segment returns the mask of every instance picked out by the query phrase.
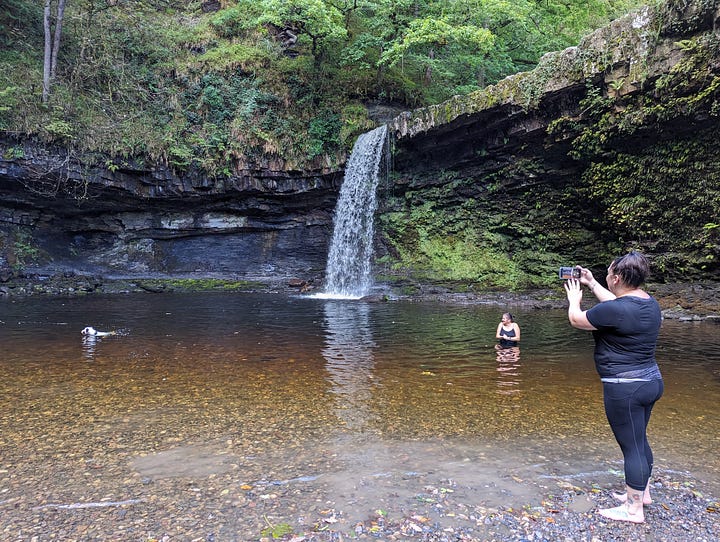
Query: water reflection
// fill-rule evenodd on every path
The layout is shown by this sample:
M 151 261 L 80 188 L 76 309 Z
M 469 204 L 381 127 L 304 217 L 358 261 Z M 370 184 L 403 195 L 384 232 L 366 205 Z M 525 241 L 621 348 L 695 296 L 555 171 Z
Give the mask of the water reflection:
M 504 348 L 496 345 L 496 355 L 498 378 L 497 377 L 498 393 L 506 395 L 516 394 L 520 392 L 520 382 L 521 384 L 520 370 L 521 366 L 520 361 L 520 348 L 516 346 Z
M 324 311 L 325 345 L 322 351 L 330 381 L 332 392 L 335 396 L 335 412 L 339 419 L 343 421 L 347 428 L 359 431 L 369 423 L 372 416 L 372 398 L 374 357 L 373 350 L 376 346 L 373 337 L 370 322 L 370 308 L 369 304 L 338 301 L 325 302 Z
M 95 356 L 95 352 L 98 339 L 95 335 L 83 335 L 82 340 L 83 358 L 88 361 L 94 361 Z

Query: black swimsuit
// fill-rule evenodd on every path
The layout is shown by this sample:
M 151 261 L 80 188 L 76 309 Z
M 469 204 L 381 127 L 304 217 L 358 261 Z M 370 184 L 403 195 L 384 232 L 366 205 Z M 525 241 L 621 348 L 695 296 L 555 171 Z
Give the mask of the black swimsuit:
M 510 347 L 517 346 L 517 341 L 510 340 L 505 338 L 501 338 L 499 342 L 500 346 L 504 348 Z M 514 328 L 508 331 L 501 327 L 500 332 L 501 337 L 514 337 L 516 336 Z

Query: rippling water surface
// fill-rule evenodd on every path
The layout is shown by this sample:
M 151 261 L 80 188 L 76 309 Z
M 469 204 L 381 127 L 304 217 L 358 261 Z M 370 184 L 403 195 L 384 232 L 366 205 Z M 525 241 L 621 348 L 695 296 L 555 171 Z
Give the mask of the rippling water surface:
M 292 487 L 295 495 L 284 507 L 292 512 L 327 502 L 360 516 L 379 502 L 413 498 L 412 479 L 432 475 L 464 487 L 483 488 L 480 498 L 487 504 L 500 503 L 511 490 L 507 477 L 596 476 L 601 484 L 621 486 L 621 457 L 603 416 L 600 384 L 592 362 L 592 336 L 569 327 L 564 311 L 512 310 L 522 330 L 521 348 L 497 353 L 493 334 L 505 308 L 400 302 L 370 303 L 267 295 L 208 293 L 0 301 L 0 515 L 70 503 L 155 499 L 170 508 L 187 497 L 189 478 L 205 492 L 207 483 L 237 508 L 248 502 L 243 492 L 252 487 Z M 701 480 L 708 492 L 720 494 L 720 473 L 717 456 L 720 445 L 720 337 L 714 324 L 665 321 L 657 357 L 666 381 L 666 394 L 655 408 L 650 430 L 658 471 L 686 471 Z M 80 336 L 86 325 L 118 334 L 94 339 Z M 261 520 L 232 527 L 257 535 Z M 163 528 L 148 510 L 146 532 Z

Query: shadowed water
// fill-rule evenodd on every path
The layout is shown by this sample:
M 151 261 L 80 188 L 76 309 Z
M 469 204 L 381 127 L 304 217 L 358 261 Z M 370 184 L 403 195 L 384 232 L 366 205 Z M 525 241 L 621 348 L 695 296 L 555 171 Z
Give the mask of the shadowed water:
M 494 332 L 504 308 L 400 302 L 374 304 L 266 294 L 145 295 L 1 301 L 0 311 L 0 527 L 17 527 L 29 517 L 52 510 L 55 529 L 70 521 L 61 508 L 140 503 L 120 529 L 133 528 L 144 536 L 170 529 L 162 522 L 166 515 L 188 523 L 229 508 L 240 512 L 221 523 L 241 540 L 256 539 L 266 514 L 285 514 L 294 521 L 330 505 L 360 519 L 376 508 L 414 500 L 430 484 L 452 487 L 485 506 L 498 506 L 512 498 L 515 505 L 537 497 L 516 479 L 544 481 L 582 477 L 605 488 L 622 486 L 620 454 L 604 419 L 600 385 L 592 363 L 592 336 L 568 327 L 564 311 L 514 311 L 524 337 L 518 350 L 495 352 Z M 702 481 L 704 492 L 720 494 L 720 419 L 714 414 L 720 399 L 720 337 L 714 324 L 665 321 L 657 357 L 666 382 L 666 393 L 654 411 L 650 433 L 656 457 L 656 472 L 685 472 Z M 95 339 L 82 338 L 79 330 L 88 325 L 119 334 Z M 255 502 L 275 503 L 273 508 L 257 509 Z M 115 515 L 106 521 L 124 522 Z

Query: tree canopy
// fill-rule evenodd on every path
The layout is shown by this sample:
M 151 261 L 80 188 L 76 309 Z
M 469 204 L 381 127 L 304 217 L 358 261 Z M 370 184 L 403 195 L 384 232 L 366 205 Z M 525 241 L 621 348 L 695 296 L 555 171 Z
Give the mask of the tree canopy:
M 331 162 L 345 152 L 357 134 L 370 126 L 362 104 L 371 101 L 391 102 L 403 108 L 420 107 L 484 87 L 514 73 L 532 68 L 543 53 L 573 45 L 585 34 L 643 3 L 637 0 L 227 0 L 219 3 L 172 0 L 72 0 L 66 5 L 62 40 L 54 67 L 52 89 L 43 104 L 43 4 L 33 0 L 0 0 L 0 130 L 41 139 L 120 160 L 141 157 L 164 160 L 176 168 L 196 167 L 212 174 L 225 175 L 238 165 L 271 153 L 298 164 L 324 157 Z

